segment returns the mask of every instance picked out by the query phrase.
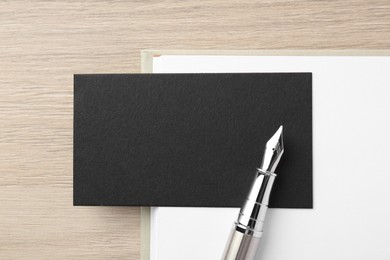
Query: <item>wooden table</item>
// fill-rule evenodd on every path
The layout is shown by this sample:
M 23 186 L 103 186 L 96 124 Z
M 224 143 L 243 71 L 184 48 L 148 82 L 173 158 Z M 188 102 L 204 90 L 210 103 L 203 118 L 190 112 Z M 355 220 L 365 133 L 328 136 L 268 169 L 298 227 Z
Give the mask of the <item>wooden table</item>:
M 220 0 L 197 1 L 0 1 L 0 224 L 0 259 L 140 259 L 140 209 L 132 207 L 72 207 L 72 167 L 73 73 L 123 73 L 140 71 L 140 50 L 146 49 L 388 49 L 390 45 L 390 2 L 386 0 L 308 1 L 279 0 L 269 1 L 224 1 Z

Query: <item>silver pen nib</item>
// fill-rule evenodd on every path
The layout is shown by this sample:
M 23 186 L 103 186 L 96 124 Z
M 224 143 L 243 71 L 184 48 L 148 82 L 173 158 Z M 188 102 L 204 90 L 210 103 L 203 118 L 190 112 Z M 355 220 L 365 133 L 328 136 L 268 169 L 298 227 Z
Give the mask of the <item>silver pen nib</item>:
M 284 151 L 283 140 L 283 126 L 280 126 L 278 130 L 276 132 L 267 143 L 265 149 L 262 163 L 260 169 L 264 171 L 274 172 L 277 166 Z

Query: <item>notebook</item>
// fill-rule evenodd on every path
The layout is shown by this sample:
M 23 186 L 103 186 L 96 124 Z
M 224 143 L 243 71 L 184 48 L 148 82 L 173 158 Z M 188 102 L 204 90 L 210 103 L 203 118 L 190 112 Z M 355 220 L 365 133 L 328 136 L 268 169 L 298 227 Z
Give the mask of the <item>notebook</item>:
M 261 259 L 293 260 L 297 259 L 388 259 L 390 255 L 390 226 L 387 221 L 390 217 L 390 207 L 388 201 L 390 197 L 390 176 L 387 164 L 388 150 L 390 139 L 386 137 L 390 131 L 390 61 L 389 52 L 321 52 L 258 52 L 239 52 L 232 55 L 227 52 L 216 54 L 193 52 L 184 56 L 185 52 L 158 52 L 150 51 L 143 54 L 143 71 L 155 73 L 270 72 L 313 72 L 313 147 L 314 209 L 270 209 L 267 216 L 262 244 Z M 158 207 L 152 208 L 148 216 L 148 209 L 143 209 L 143 248 L 143 259 L 160 260 L 179 260 L 220 259 L 232 225 L 240 208 L 208 208 Z M 150 228 L 150 238 L 147 236 Z

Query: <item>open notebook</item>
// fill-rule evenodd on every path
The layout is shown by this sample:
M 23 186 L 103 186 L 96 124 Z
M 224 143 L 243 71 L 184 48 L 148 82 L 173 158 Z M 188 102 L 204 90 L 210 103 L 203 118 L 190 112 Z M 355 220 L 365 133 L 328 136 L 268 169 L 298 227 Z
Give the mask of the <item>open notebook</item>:
M 313 101 L 314 209 L 269 209 L 264 236 L 262 243 L 262 259 L 288 260 L 317 259 L 390 259 L 390 205 L 388 200 L 390 196 L 390 173 L 387 163 L 390 144 L 390 97 L 390 57 L 382 55 L 372 56 L 338 56 L 299 56 L 245 55 L 158 55 L 152 58 L 152 73 L 241 72 L 313 72 Z M 181 208 L 158 207 L 151 210 L 150 237 L 150 260 L 211 260 L 220 259 L 232 225 L 238 213 L 239 208 Z

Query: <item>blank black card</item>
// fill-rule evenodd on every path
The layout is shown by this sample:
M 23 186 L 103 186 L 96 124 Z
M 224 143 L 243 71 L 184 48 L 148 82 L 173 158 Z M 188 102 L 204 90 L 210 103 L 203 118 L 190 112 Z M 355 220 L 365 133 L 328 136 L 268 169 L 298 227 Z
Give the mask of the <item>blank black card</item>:
M 266 143 L 280 125 L 284 125 L 284 140 L 285 152 L 276 171 L 277 175 L 270 202 L 270 207 L 291 208 L 312 208 L 312 73 L 224 73 L 220 74 L 131 74 L 75 75 L 74 80 L 74 205 L 180 206 L 211 207 L 240 207 L 248 194 L 256 169 L 260 165 Z

